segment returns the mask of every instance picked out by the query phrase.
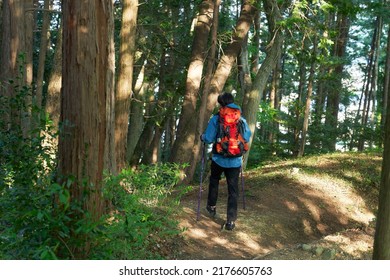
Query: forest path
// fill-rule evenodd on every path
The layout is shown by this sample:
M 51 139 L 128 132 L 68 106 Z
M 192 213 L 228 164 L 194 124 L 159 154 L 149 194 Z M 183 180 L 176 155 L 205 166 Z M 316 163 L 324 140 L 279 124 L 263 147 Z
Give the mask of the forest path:
M 242 194 L 241 194 L 236 228 L 232 231 L 221 230 L 226 218 L 227 189 L 225 179 L 221 180 L 217 210 L 217 218 L 210 218 L 205 209 L 207 196 L 208 182 L 203 183 L 200 221 L 196 221 L 196 215 L 198 192 L 194 190 L 181 200 L 183 209 L 176 217 L 181 227 L 185 229 L 180 240 L 176 246 L 175 258 L 180 259 L 371 259 L 374 230 L 374 220 L 373 208 L 376 193 L 366 195 L 355 187 L 364 176 L 364 172 L 356 173 L 352 166 L 350 177 L 346 169 L 336 177 L 328 175 L 339 169 L 343 161 L 331 159 L 321 159 L 313 170 L 311 166 L 298 165 L 294 162 L 286 164 L 281 163 L 255 170 L 245 172 L 246 211 L 242 209 Z M 375 158 L 378 164 L 381 159 Z

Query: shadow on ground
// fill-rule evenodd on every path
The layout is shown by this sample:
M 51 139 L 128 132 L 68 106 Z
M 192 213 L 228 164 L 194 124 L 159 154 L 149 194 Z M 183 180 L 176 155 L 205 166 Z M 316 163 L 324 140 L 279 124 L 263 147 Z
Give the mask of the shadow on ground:
M 297 162 L 285 165 L 279 164 L 245 172 L 246 211 L 240 206 L 236 229 L 232 232 L 221 230 L 225 217 L 227 194 L 225 181 L 221 180 L 219 200 L 217 206 L 218 218 L 214 219 L 207 216 L 206 208 L 207 182 L 202 195 L 202 210 L 200 220 L 196 222 L 196 212 L 198 195 L 196 191 L 189 194 L 182 200 L 183 211 L 176 217 L 184 231 L 176 250 L 176 259 L 255 259 L 268 258 L 295 259 L 321 259 L 327 250 L 333 250 L 329 258 L 362 259 L 371 253 L 373 232 L 372 228 L 374 195 L 367 204 L 367 191 L 360 188 L 364 175 L 350 178 L 339 170 L 351 164 L 350 160 L 359 160 L 352 157 L 332 162 L 323 161 L 315 166 L 302 162 Z M 328 176 L 333 172 L 334 176 Z

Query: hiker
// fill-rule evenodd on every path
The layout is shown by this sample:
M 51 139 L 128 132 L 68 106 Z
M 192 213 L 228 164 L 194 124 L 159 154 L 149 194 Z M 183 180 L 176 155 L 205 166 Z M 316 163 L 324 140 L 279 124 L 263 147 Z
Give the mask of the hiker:
M 206 209 L 211 216 L 215 218 L 219 183 L 222 173 L 224 173 L 227 181 L 228 189 L 227 220 L 224 226 L 226 230 L 233 230 L 235 226 L 235 222 L 237 218 L 237 207 L 239 192 L 238 182 L 242 163 L 242 156 L 248 149 L 248 144 L 251 134 L 250 130 L 245 119 L 241 115 L 241 110 L 239 106 L 234 103 L 234 96 L 230 93 L 226 92 L 218 96 L 218 102 L 220 106 L 219 113 L 215 114 L 210 120 L 205 131 L 201 136 L 201 140 L 206 144 L 213 143 L 210 182 Z M 228 125 L 229 119 L 239 118 L 234 125 Z

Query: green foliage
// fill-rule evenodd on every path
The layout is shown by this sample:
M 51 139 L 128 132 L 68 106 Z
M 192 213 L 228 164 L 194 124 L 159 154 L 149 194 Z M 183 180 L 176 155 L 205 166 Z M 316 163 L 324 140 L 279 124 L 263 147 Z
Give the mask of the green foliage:
M 75 179 L 70 176 L 61 184 L 56 183 L 56 149 L 52 142 L 56 137 L 52 132 L 49 119 L 45 117 L 38 122 L 38 126 L 32 131 L 24 131 L 15 123 L 10 127 L 8 119 L 0 117 L 0 259 L 82 259 L 86 258 L 105 259 L 154 259 L 163 257 L 160 249 L 154 244 L 168 244 L 165 240 L 178 233 L 177 226 L 170 216 L 177 207 L 182 190 L 175 187 L 181 176 L 181 166 L 173 164 L 142 166 L 137 170 L 125 169 L 118 176 L 106 175 L 103 187 L 106 200 L 110 211 L 98 221 L 94 220 L 91 213 L 85 212 L 83 202 L 72 200 L 71 187 Z M 31 92 L 30 87 L 22 87 L 14 85 L 14 91 L 11 98 L 7 99 L 3 96 L 2 103 L 10 105 L 0 107 L 1 115 L 7 115 L 12 110 L 16 111 L 37 110 L 33 108 L 27 108 L 24 101 Z
M 176 223 L 169 217 L 177 207 L 182 191 L 172 195 L 176 185 L 180 178 L 181 170 L 181 166 L 174 164 L 161 164 L 149 166 L 143 165 L 138 170 L 126 169 L 116 176 L 106 176 L 104 194 L 113 203 L 113 211 L 104 217 L 100 225 L 101 229 L 95 233 L 94 240 L 94 249 L 91 255 L 92 258 L 101 259 L 158 259 L 163 257 L 159 251 L 159 247 L 170 237 L 179 233 Z
M 51 140 L 55 137 L 50 126 L 46 125 L 47 118 L 40 119 L 37 127 L 29 131 L 22 131 L 21 127 L 15 122 L 9 123 L 6 118 L 0 118 L 0 125 L 0 225 L 0 257 L 8 259 L 37 259 L 56 258 L 55 252 L 60 245 L 59 237 L 67 234 L 64 224 L 67 219 L 64 203 L 66 203 L 64 197 L 69 196 L 69 192 L 64 188 L 52 182 L 55 168 L 55 155 L 49 144 Z M 2 107 L 1 115 L 12 115 L 12 112 L 23 112 L 36 109 L 25 105 L 25 98 L 31 94 L 31 88 L 24 86 L 19 86 L 15 81 L 9 81 L 13 88 L 12 98 L 3 98 L 2 102 L 9 105 Z M 58 204 L 53 204 L 55 197 L 62 197 Z M 43 135 L 46 135 L 46 142 Z

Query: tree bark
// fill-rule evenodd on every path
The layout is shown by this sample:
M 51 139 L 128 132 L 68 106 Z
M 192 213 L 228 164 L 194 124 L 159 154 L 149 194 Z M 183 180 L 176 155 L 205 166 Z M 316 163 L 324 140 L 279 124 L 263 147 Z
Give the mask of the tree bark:
M 386 113 L 387 114 L 382 117 L 385 118 L 384 133 L 384 147 L 382 167 L 380 191 L 379 194 L 379 202 L 375 235 L 374 239 L 373 260 L 390 260 L 390 110 L 387 109 L 390 107 L 390 99 L 387 97 L 387 103 L 383 106 L 387 108 Z M 389 88 L 389 67 L 390 47 L 390 40 L 388 39 L 386 67 L 387 76 L 384 81 L 384 88 L 387 88 L 387 95 Z M 390 26 L 389 28 L 389 38 L 390 38 Z M 385 3 L 388 4 L 389 0 Z
M 145 100 L 147 99 L 147 96 L 152 87 L 153 81 L 149 81 L 145 79 L 145 75 L 147 75 L 150 64 L 147 64 L 142 66 L 134 85 L 134 96 L 131 103 L 131 115 L 129 123 L 128 135 L 127 140 L 126 161 L 130 162 L 132 158 L 135 151 L 136 146 L 139 140 L 142 133 L 145 122 L 143 113 Z
M 118 172 L 126 166 L 126 153 L 130 110 L 130 106 L 132 95 L 133 66 L 134 62 L 135 42 L 137 22 L 138 6 L 138 0 L 123 0 L 122 23 L 120 35 L 119 69 L 115 100 L 115 148 Z
M 317 50 L 317 42 L 315 37 L 314 39 L 314 44 L 312 54 L 312 59 L 310 68 L 309 73 L 308 84 L 306 101 L 305 108 L 303 124 L 302 130 L 302 134 L 299 151 L 298 153 L 298 157 L 302 157 L 304 154 L 305 147 L 306 143 L 306 139 L 308 128 L 309 119 L 310 113 L 311 102 L 311 98 L 313 90 L 314 77 L 315 73 L 315 69 Z
M 195 141 L 195 135 L 197 119 L 194 117 L 196 114 L 198 94 L 201 83 L 204 63 L 207 53 L 207 44 L 213 17 L 213 11 L 214 5 L 212 0 L 204 0 L 201 4 L 199 13 L 195 29 L 192 49 L 191 60 L 188 68 L 188 72 L 186 82 L 186 91 L 183 102 L 181 114 L 177 130 L 177 137 L 175 141 L 171 156 L 171 161 L 179 163 L 189 163 L 192 155 L 192 151 Z
M 113 36 L 113 9 L 111 1 L 80 1 L 64 0 L 62 4 L 63 16 L 63 76 L 62 83 L 61 116 L 60 120 L 64 128 L 59 139 L 59 168 L 60 180 L 65 180 L 71 176 L 75 178 L 70 191 L 72 200 L 83 202 L 83 209 L 88 212 L 97 221 L 105 211 L 105 202 L 102 196 L 102 188 L 103 171 L 108 164 L 111 169 L 112 165 L 107 163 L 107 153 L 114 152 L 109 129 L 113 127 L 114 75 Z
M 334 56 L 342 61 L 336 65 L 333 72 L 332 80 L 330 81 L 331 85 L 329 89 L 327 100 L 327 105 L 325 125 L 328 134 L 327 141 L 324 142 L 326 149 L 330 151 L 336 151 L 337 134 L 338 120 L 338 116 L 340 100 L 340 92 L 342 88 L 342 76 L 344 68 L 344 64 L 343 60 L 346 54 L 346 48 L 348 40 L 350 21 L 347 15 L 339 12 L 337 19 L 337 30 L 338 34 L 335 42 L 334 51 Z
M 205 114 L 200 115 L 198 120 L 201 124 L 203 130 L 206 126 L 210 116 L 216 105 L 218 96 L 222 91 L 232 68 L 239 53 L 243 42 L 248 33 L 250 27 L 253 21 L 254 16 L 257 11 L 256 7 L 252 5 L 252 1 L 244 0 L 241 9 L 241 13 L 236 25 L 231 42 L 226 48 L 219 62 L 216 70 L 211 81 L 210 92 L 208 96 L 207 108 L 206 109 Z M 243 108 L 244 112 L 246 110 Z
M 48 84 L 48 88 L 46 106 L 46 111 L 53 123 L 54 132 L 57 132 L 58 130 L 60 115 L 61 94 L 62 74 L 62 27 L 62 23 L 61 23 L 57 34 L 56 49 L 55 48 L 54 58 L 52 62 L 52 69 L 49 80 Z
M 1 89 L 1 95 L 6 97 L 6 103 L 2 105 L 4 113 L 3 117 L 6 123 L 7 129 L 16 128 L 22 128 L 24 138 L 29 136 L 31 116 L 31 88 L 29 94 L 24 95 L 24 103 L 21 109 L 12 109 L 9 103 L 9 99 L 15 96 L 14 87 L 19 86 L 18 92 L 24 87 L 30 87 L 32 82 L 32 43 L 33 19 L 32 12 L 26 12 L 33 7 L 33 0 L 3 0 L 3 11 L 2 18 L 3 24 L 1 44 L 0 67 L 0 80 L 4 85 Z M 23 73 L 19 73 L 19 65 L 23 69 Z M 12 80 L 14 84 L 10 85 L 8 80 Z
M 383 158 L 381 178 L 381 183 L 379 195 L 379 203 L 375 235 L 374 241 L 373 260 L 390 260 L 390 112 L 388 109 L 386 117 L 385 133 Z M 389 99 L 387 106 L 390 106 Z
M 251 145 L 253 140 L 256 128 L 257 116 L 258 108 L 269 76 L 277 64 L 280 58 L 284 39 L 284 36 L 281 29 L 277 27 L 276 23 L 282 19 L 282 16 L 276 1 L 274 0 L 263 0 L 264 8 L 266 13 L 270 31 L 271 39 L 266 49 L 266 57 L 261 66 L 254 79 L 246 108 L 242 108 L 245 113 L 246 111 L 246 118 L 249 127 L 253 134 L 248 145 Z M 250 150 L 246 154 L 244 160 L 244 167 L 246 164 L 249 156 Z
M 44 3 L 43 19 L 41 31 L 41 37 L 39 57 L 37 75 L 36 86 L 37 84 L 36 91 L 35 104 L 39 110 L 38 113 L 39 113 L 42 107 L 43 91 L 43 85 L 45 66 L 46 56 L 48 44 L 49 37 L 50 35 L 49 31 L 50 19 L 50 13 L 46 10 L 50 10 L 50 0 L 45 0 Z M 34 116 L 34 127 L 38 124 L 40 116 L 39 114 L 38 116 Z
M 389 26 L 387 38 L 387 50 L 386 54 L 385 71 L 384 77 L 383 98 L 383 105 L 381 123 L 382 131 L 384 131 L 384 125 L 388 108 L 387 106 L 389 97 L 390 83 L 390 24 Z
M 199 110 L 198 115 L 201 116 L 205 114 L 207 106 L 208 94 L 210 89 L 213 73 L 215 69 L 214 65 L 215 65 L 217 49 L 217 38 L 219 18 L 219 8 L 222 0 L 215 0 L 214 3 L 213 16 L 213 20 L 211 34 L 211 42 L 210 49 L 208 54 L 207 63 L 206 69 L 204 77 L 204 83 L 202 92 L 201 97 Z M 200 156 L 201 148 L 201 144 L 200 137 L 203 132 L 203 123 L 200 122 L 198 117 L 197 122 L 195 135 L 194 140 L 194 145 L 192 151 L 192 155 L 189 167 L 187 171 L 187 176 L 184 182 L 191 182 L 195 173 L 196 167 Z

